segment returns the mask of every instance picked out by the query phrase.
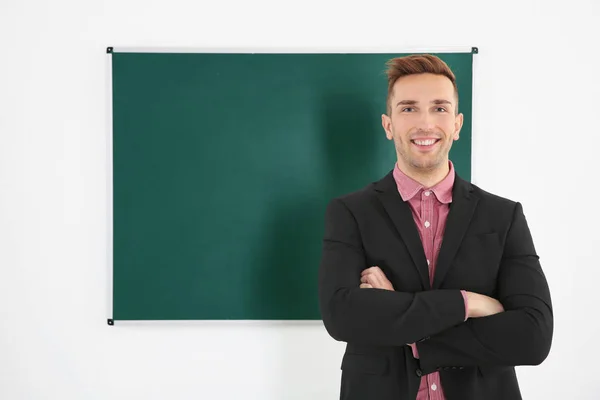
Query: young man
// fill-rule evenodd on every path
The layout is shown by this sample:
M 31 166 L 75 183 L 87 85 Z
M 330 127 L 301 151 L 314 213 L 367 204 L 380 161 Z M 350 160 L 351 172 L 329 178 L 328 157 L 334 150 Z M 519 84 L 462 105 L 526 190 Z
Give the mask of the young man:
M 358 191 L 332 200 L 327 207 L 322 258 L 319 271 L 319 301 L 325 328 L 334 339 L 348 343 L 342 362 L 341 400 L 515 400 L 521 398 L 514 367 L 518 365 L 539 365 L 547 356 L 551 346 L 553 331 L 553 313 L 548 285 L 538 259 L 521 204 L 489 193 L 458 177 L 448 157 L 453 141 L 458 140 L 464 117 L 458 111 L 458 95 L 454 74 L 442 60 L 432 55 L 413 55 L 388 61 L 388 87 L 387 114 L 382 115 L 382 123 L 387 139 L 394 142 L 398 162 L 386 176 Z

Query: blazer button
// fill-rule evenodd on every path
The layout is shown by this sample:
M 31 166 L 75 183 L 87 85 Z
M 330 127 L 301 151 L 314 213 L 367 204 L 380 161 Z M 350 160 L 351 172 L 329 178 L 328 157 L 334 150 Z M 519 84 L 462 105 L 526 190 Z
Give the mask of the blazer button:
M 422 374 L 422 370 L 418 369 L 416 369 L 416 374 L 418 377 L 422 377 L 423 373 Z

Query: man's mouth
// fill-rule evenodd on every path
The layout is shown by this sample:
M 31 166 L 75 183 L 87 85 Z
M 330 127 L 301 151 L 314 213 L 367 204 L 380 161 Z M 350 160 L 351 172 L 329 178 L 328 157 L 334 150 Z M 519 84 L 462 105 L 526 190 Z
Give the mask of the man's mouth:
M 419 139 L 410 141 L 418 148 L 424 150 L 428 150 L 434 147 L 441 139 Z

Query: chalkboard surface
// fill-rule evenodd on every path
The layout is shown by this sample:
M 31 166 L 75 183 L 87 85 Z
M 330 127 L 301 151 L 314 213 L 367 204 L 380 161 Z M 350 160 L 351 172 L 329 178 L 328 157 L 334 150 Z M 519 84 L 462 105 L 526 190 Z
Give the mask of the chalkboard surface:
M 252 54 L 112 52 L 112 142 L 113 198 L 112 311 L 114 320 L 267 319 L 290 320 L 318 320 L 317 273 L 320 256 L 325 206 L 332 197 L 361 188 L 389 172 L 395 164 L 394 144 L 386 139 L 381 124 L 387 90 L 385 61 L 403 54 Z M 472 53 L 439 53 L 456 74 L 460 98 L 460 111 L 465 114 L 464 128 L 450 155 L 460 176 L 470 181 L 472 64 Z

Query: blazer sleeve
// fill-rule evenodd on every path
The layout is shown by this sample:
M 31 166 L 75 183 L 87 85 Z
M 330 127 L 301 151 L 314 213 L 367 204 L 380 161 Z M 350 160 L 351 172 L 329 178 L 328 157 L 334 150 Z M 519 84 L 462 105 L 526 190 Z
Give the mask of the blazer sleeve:
M 512 222 L 508 232 L 497 280 L 498 299 L 504 307 L 504 312 L 487 317 L 470 319 L 462 324 L 432 336 L 417 344 L 422 369 L 426 374 L 441 367 L 454 366 L 503 366 L 538 365 L 546 359 L 550 351 L 553 334 L 553 313 L 549 288 L 534 247 L 530 231 L 520 203 L 516 203 Z
M 463 322 L 465 317 L 464 301 L 460 290 L 434 290 L 417 293 L 409 293 L 379 289 L 360 289 L 360 273 L 368 267 L 357 222 L 347 206 L 339 198 L 331 201 L 327 206 L 325 218 L 325 228 L 321 259 L 319 269 L 319 305 L 325 328 L 334 339 L 357 344 L 387 346 L 402 346 L 416 341 L 422 337 L 435 334 Z

